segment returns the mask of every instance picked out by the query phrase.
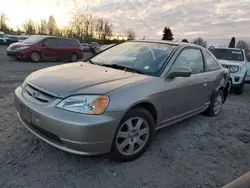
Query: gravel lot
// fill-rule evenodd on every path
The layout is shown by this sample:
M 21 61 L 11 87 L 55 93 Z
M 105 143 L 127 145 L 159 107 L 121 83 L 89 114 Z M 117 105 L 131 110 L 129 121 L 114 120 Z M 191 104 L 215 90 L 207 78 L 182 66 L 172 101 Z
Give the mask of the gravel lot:
M 6 57 L 5 53 L 6 47 L 0 45 L 0 187 L 23 187 L 27 188 L 32 187 L 38 188 L 53 187 L 72 187 L 99 188 L 124 187 L 128 188 L 165 187 L 172 188 L 219 187 L 241 175 L 250 169 L 250 126 L 249 122 L 250 98 L 250 86 L 246 84 L 246 90 L 242 96 L 238 96 L 231 94 L 220 115 L 215 118 L 210 118 L 199 115 L 159 131 L 150 149 L 139 159 L 135 161 L 127 163 L 117 163 L 110 160 L 108 156 L 90 157 L 82 157 L 66 153 L 54 148 L 39 140 L 25 129 L 18 120 L 13 103 L 13 91 L 23 80 L 28 74 L 35 70 L 58 64 L 49 62 L 36 64 L 27 62 L 20 62 L 12 60 Z

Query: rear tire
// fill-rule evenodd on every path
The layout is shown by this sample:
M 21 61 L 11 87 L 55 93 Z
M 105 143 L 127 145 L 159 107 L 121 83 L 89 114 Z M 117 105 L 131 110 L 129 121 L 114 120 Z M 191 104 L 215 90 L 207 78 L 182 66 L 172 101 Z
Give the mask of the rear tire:
M 37 52 L 33 52 L 30 54 L 30 58 L 32 62 L 39 62 L 40 60 L 40 54 Z
M 210 104 L 208 108 L 204 111 L 204 115 L 211 117 L 215 117 L 216 116 L 220 113 L 224 99 L 224 95 L 222 91 L 220 90 L 218 91 L 214 94 L 211 96 Z
M 140 157 L 147 149 L 149 147 L 155 132 L 155 122 L 152 115 L 146 110 L 142 108 L 135 108 L 131 110 L 124 116 L 117 129 L 113 140 L 112 149 L 112 156 L 115 160 L 120 161 L 129 161 L 134 160 Z
M 234 86 L 234 90 L 237 95 L 241 95 L 243 93 L 244 89 L 244 83 L 244 82 L 240 84 L 242 85 L 235 87 Z
M 77 54 L 73 53 L 70 58 L 71 63 L 72 62 L 76 62 L 78 59 L 78 58 Z

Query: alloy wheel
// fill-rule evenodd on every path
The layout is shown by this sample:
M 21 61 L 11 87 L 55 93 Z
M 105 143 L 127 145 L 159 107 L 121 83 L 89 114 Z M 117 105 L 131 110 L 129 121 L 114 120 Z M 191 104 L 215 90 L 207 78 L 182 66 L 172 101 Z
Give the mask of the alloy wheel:
M 144 147 L 147 142 L 149 138 L 150 130 L 149 125 L 146 120 L 140 117 L 129 118 L 125 123 L 124 122 L 118 131 L 116 139 L 116 146 L 118 150 L 121 154 L 129 156 L 137 153 Z
M 40 56 L 39 53 L 36 52 L 32 52 L 31 55 L 31 60 L 34 62 L 38 62 L 40 60 Z
M 222 105 L 222 97 L 220 94 L 216 97 L 214 105 L 214 114 L 216 115 L 220 112 Z

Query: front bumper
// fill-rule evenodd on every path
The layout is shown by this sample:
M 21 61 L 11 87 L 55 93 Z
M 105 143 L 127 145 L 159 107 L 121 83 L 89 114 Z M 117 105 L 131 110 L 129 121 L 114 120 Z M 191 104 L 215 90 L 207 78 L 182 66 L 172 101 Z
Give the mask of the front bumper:
M 27 51 L 26 50 L 14 52 L 10 51 L 7 50 L 7 56 L 20 59 L 28 59 L 30 55 L 31 54 Z
M 27 129 L 39 138 L 51 145 L 64 151 L 80 155 L 96 155 L 105 153 L 109 152 L 111 148 L 114 135 L 117 127 L 122 117 L 122 112 L 107 112 L 102 115 L 85 115 L 66 111 L 55 107 L 61 99 L 56 99 L 47 105 L 40 105 L 32 103 L 28 101 L 23 97 L 22 92 L 22 88 L 18 87 L 15 91 L 15 97 L 14 99 L 16 108 L 18 112 L 18 116 L 20 120 Z M 27 117 L 27 112 L 30 114 Z
M 232 82 L 232 86 L 236 86 L 240 85 L 244 82 L 246 75 L 246 71 L 241 71 L 237 73 L 230 73 L 230 77 Z

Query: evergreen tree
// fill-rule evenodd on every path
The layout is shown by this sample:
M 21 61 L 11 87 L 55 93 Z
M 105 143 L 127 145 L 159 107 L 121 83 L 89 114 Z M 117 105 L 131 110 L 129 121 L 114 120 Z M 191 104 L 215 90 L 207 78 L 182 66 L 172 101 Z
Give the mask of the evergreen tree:
M 232 37 L 231 42 L 230 40 L 229 48 L 235 48 L 236 40 L 235 42 L 235 37 Z
M 169 27 L 165 27 L 163 31 L 163 36 L 162 40 L 168 40 L 172 41 L 174 38 L 173 39 L 173 34 L 170 28 Z

